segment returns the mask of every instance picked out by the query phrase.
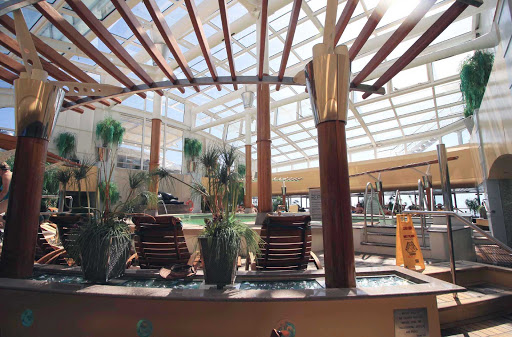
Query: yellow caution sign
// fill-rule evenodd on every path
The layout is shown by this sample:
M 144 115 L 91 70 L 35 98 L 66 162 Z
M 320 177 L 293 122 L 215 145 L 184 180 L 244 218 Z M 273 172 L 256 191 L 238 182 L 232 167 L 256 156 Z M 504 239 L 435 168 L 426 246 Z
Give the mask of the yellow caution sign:
M 416 266 L 420 266 L 420 270 L 424 270 L 425 266 L 423 257 L 415 229 L 413 223 L 411 215 L 405 215 L 397 214 L 397 221 L 396 244 L 396 265 L 399 266 L 404 265 L 405 268 L 409 269 L 416 270 Z

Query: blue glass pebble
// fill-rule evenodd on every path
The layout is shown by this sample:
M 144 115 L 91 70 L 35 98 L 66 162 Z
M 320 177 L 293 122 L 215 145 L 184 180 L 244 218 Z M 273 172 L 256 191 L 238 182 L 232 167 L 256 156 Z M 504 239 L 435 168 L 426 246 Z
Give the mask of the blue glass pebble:
M 25 309 L 21 315 L 21 322 L 24 327 L 31 327 L 34 321 L 34 316 L 32 310 L 28 309 Z
M 150 337 L 153 331 L 153 326 L 151 322 L 147 320 L 143 319 L 142 319 L 138 321 L 137 326 L 137 335 L 140 337 Z

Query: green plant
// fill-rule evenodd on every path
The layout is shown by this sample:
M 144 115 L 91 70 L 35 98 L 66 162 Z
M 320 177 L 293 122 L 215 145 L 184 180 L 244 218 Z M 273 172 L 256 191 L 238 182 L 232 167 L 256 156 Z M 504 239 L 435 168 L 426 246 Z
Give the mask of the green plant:
M 198 139 L 190 138 L 185 138 L 184 143 L 184 154 L 187 159 L 188 159 L 189 171 L 194 172 L 195 172 L 196 168 L 196 162 L 197 158 L 201 155 L 202 151 L 202 144 Z
M 461 67 L 460 76 L 461 82 L 460 87 L 465 103 L 464 114 L 466 118 L 473 115 L 475 109 L 479 108 L 481 104 L 493 65 L 494 59 L 494 54 L 486 51 L 482 51 L 475 51 L 474 55 L 464 61 Z
M 480 206 L 480 202 L 476 198 L 474 199 L 467 199 L 465 202 L 466 206 L 471 210 L 474 216 L 476 216 L 476 215 L 479 210 Z
M 59 187 L 60 183 L 56 176 L 58 170 L 51 165 L 47 163 L 45 169 L 43 182 L 43 186 L 42 195 L 57 195 L 59 192 Z M 55 199 L 42 199 L 42 206 L 45 210 L 49 207 L 55 207 L 56 203 Z
M 109 214 L 111 201 L 109 187 L 114 186 L 111 182 L 116 163 L 115 157 L 116 157 L 118 148 L 122 141 L 125 131 L 125 129 L 120 122 L 115 120 L 111 117 L 107 117 L 96 125 L 96 135 L 97 139 L 101 140 L 105 151 L 107 152 L 106 155 L 100 156 L 100 170 L 102 171 L 105 182 L 103 191 L 100 190 L 104 202 L 104 206 L 103 210 L 105 216 Z M 109 164 L 107 158 L 111 158 Z
M 114 182 L 110 182 L 107 190 L 107 183 L 105 182 L 101 182 L 98 187 L 99 187 L 101 201 L 104 202 L 108 201 L 110 205 L 113 205 L 117 203 L 120 199 L 120 194 L 118 190 L 117 184 Z
M 83 158 L 78 166 L 72 168 L 73 181 L 78 190 L 78 203 L 80 207 L 82 205 L 81 198 L 81 181 L 85 181 L 86 186 L 87 202 L 88 208 L 90 208 L 90 199 L 88 191 L 87 182 L 87 177 L 92 169 L 93 165 L 92 160 L 87 158 Z
M 276 197 L 272 199 L 273 206 L 273 210 L 274 212 L 277 211 L 278 206 L 281 205 L 282 205 L 282 196 L 276 196 Z
M 72 178 L 72 171 L 68 168 L 62 168 L 56 171 L 55 178 L 60 182 L 61 186 L 61 187 L 59 199 L 59 211 L 62 212 L 64 207 L 67 189 L 68 184 Z
M 68 159 L 72 159 L 75 155 L 76 149 L 76 138 L 75 134 L 68 132 L 63 132 L 59 134 L 58 134 L 56 138 L 56 145 L 60 156 Z
M 246 166 L 243 164 L 238 164 L 237 169 L 238 173 L 240 177 L 245 177 L 246 171 Z

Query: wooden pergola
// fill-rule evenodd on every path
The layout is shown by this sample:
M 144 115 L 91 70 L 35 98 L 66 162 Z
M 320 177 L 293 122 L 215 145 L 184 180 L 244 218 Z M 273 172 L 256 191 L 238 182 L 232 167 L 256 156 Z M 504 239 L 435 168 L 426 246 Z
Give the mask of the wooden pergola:
M 156 0 L 142 0 L 154 23 L 151 38 L 143 24 L 125 0 L 112 0 L 114 8 L 159 70 L 158 78 L 151 76 L 123 46 L 96 15 L 81 0 L 66 0 L 69 13 L 81 19 L 100 41 L 107 46 L 122 64 L 144 83 L 137 84 L 131 79 L 72 25 L 47 1 L 15 1 L 5 2 L 0 9 L 0 24 L 18 39 L 0 32 L 0 45 L 24 60 L 24 65 L 5 55 L 0 56 L 0 79 L 10 83 L 26 80 L 25 70 L 38 69 L 57 80 L 48 82 L 66 91 L 62 110 L 81 112 L 85 109 L 93 109 L 96 102 L 106 106 L 119 102 L 122 96 L 135 94 L 146 99 L 148 90 L 162 96 L 167 89 L 176 89 L 184 93 L 187 86 L 198 92 L 205 86 L 214 86 L 221 92 L 222 86 L 257 85 L 258 212 L 263 216 L 272 211 L 271 192 L 271 156 L 270 85 L 276 85 L 277 91 L 283 86 L 307 86 L 310 92 L 318 138 L 322 199 L 326 202 L 323 212 L 324 245 L 327 287 L 355 287 L 355 272 L 348 178 L 346 128 L 349 91 L 362 91 L 364 99 L 374 94 L 385 94 L 384 85 L 407 67 L 470 6 L 481 6 L 482 0 L 455 0 L 375 82 L 368 84 L 368 78 L 400 44 L 435 4 L 437 0 L 422 0 L 402 22 L 356 76 L 350 82 L 350 62 L 355 60 L 377 27 L 394 0 L 380 0 L 349 49 L 344 45 L 336 46 L 346 30 L 360 0 L 347 0 L 341 15 L 337 17 L 338 0 L 327 0 L 323 42 L 313 47 L 313 60 L 293 78 L 285 75 L 298 23 L 303 0 L 294 0 L 277 77 L 270 76 L 268 68 L 268 18 L 269 0 L 258 1 L 257 41 L 256 46 L 257 57 L 256 76 L 237 75 L 226 0 L 217 0 L 229 69 L 229 76 L 220 76 L 215 64 L 205 30 L 194 0 L 183 0 L 210 76 L 195 77 Z M 72 62 L 32 33 L 18 21 L 14 21 L 5 13 L 25 5 L 32 6 L 77 48 L 123 86 L 101 85 Z M 15 263 L 20 247 L 30 250 L 33 245 L 25 239 L 37 230 L 31 222 L 37 215 L 34 209 L 30 217 L 18 207 L 8 218 L 7 223 L 24 220 L 14 235 L 7 232 L 2 261 L 3 272 L 9 272 L 7 264 L 12 263 L 16 271 L 10 274 L 20 277 L 31 273 L 32 257 L 25 251 L 19 263 Z M 47 147 L 47 140 L 31 136 L 17 138 L 27 153 L 21 155 L 27 164 L 39 162 L 41 154 Z M 161 120 L 157 115 L 152 122 L 150 169 L 158 166 Z M 160 47 L 154 42 L 163 40 L 179 67 L 172 69 Z M 12 192 L 12 199 L 21 196 L 27 184 Z M 246 146 L 246 162 L 251 163 L 251 143 Z M 40 183 L 41 174 L 34 174 L 34 186 Z M 178 79 L 176 75 L 179 70 L 186 78 Z M 19 19 L 22 12 L 16 12 Z

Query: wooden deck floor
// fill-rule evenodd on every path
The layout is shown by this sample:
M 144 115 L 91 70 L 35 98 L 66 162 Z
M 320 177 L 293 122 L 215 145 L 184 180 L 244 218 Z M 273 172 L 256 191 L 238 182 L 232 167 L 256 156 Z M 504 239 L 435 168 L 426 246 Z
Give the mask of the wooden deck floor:
M 499 337 L 512 336 L 512 314 L 505 315 L 496 317 L 477 322 L 466 324 L 459 327 L 442 330 L 442 336 L 461 337 Z

